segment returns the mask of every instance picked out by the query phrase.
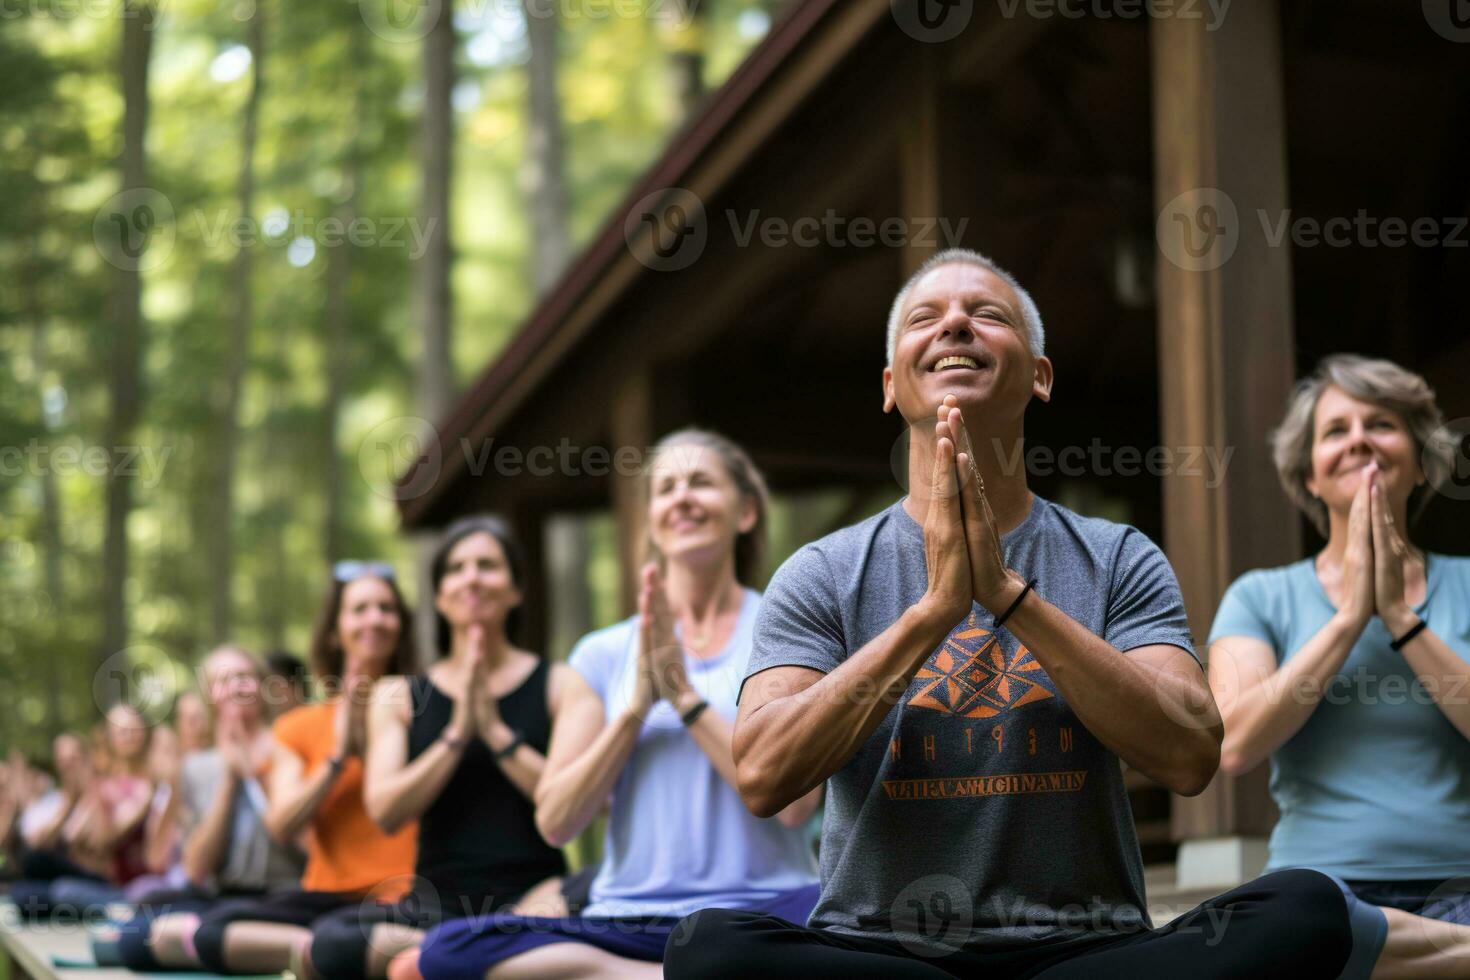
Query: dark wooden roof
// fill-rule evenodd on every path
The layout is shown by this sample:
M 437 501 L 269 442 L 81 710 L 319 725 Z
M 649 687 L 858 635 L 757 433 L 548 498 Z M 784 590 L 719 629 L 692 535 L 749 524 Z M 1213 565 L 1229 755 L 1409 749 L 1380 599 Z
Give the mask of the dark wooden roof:
M 1156 322 L 1150 31 L 1142 20 L 1003 17 L 998 6 L 975 4 L 975 19 L 961 36 L 942 44 L 919 43 L 896 27 L 889 0 L 799 0 L 674 140 L 439 427 L 443 452 L 428 490 L 400 501 L 405 525 L 437 525 L 463 511 L 524 501 L 573 509 L 607 502 L 608 482 L 590 479 L 503 480 L 471 476 L 463 444 L 612 444 L 608 418 L 620 381 L 637 375 L 647 385 L 653 434 L 690 422 L 717 428 L 746 443 L 777 487 L 890 481 L 886 460 L 900 425 L 878 413 L 883 316 L 911 255 L 889 248 L 783 248 L 738 241 L 725 216 L 856 216 L 936 215 L 967 222 L 961 243 L 994 254 L 1029 284 L 1045 315 L 1059 381 L 1053 403 L 1028 417 L 1028 437 L 1038 444 L 1154 445 L 1158 437 Z M 1330 3 L 1285 4 L 1282 37 L 1290 201 L 1297 217 L 1464 215 L 1470 146 L 1470 45 L 1447 42 L 1427 27 L 1418 9 L 1358 0 Z M 1470 368 L 1464 325 L 1470 317 L 1470 249 L 1314 248 L 1292 250 L 1298 357 L 1302 371 L 1328 350 L 1353 349 L 1398 358 L 1437 381 L 1451 418 L 1470 415 L 1455 374 Z M 700 261 L 676 272 L 641 265 L 625 239 L 624 220 L 648 195 L 671 188 L 692 190 L 706 205 L 710 236 Z M 1141 528 L 1158 531 L 1157 492 L 1137 480 L 1116 485 Z M 423 476 L 415 466 L 399 482 L 415 486 Z M 1245 201 L 1241 217 L 1258 222 Z

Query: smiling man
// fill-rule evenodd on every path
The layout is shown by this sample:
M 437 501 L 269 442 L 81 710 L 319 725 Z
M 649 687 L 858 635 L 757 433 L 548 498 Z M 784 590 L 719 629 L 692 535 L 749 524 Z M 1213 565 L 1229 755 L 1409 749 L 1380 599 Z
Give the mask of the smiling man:
M 782 565 L 764 597 L 733 745 L 742 797 L 756 814 L 771 815 L 825 781 L 830 792 L 821 848 L 822 894 L 807 926 L 730 910 L 705 910 L 686 920 L 670 940 L 664 971 L 670 978 L 846 978 L 1238 976 L 1338 977 L 1375 939 L 1372 917 L 1357 916 L 1334 880 L 1312 871 L 1286 871 L 1243 885 L 1155 931 L 1144 908 L 1143 869 L 1119 760 L 1181 794 L 1202 792 L 1218 766 L 1221 725 L 1192 644 L 1175 575 L 1158 548 L 1135 528 L 1080 516 L 1029 491 L 1024 468 L 1004 465 L 1023 444 L 1025 410 L 1032 399 L 1049 400 L 1054 382 L 1039 311 L 1015 279 L 979 254 L 954 249 L 931 258 L 899 292 L 890 315 L 882 405 L 909 422 L 909 495 L 874 517 L 807 546 Z

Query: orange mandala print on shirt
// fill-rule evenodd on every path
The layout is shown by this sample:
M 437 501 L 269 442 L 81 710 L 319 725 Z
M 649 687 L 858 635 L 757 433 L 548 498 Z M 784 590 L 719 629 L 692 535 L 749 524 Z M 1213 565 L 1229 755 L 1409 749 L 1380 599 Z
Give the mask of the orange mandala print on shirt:
M 971 718 L 990 718 L 1006 710 L 1053 697 L 1052 692 L 1033 678 L 1043 675 L 1042 668 L 1023 644 L 1008 657 L 993 632 L 979 626 L 973 611 L 944 641 L 914 677 L 925 685 L 906 702 L 911 706 Z

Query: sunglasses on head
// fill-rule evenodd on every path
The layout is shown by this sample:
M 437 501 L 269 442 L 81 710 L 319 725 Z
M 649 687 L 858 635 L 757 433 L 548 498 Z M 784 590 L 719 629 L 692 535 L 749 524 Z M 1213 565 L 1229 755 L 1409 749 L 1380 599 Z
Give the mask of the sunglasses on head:
M 392 566 L 385 562 L 348 560 L 337 562 L 333 567 L 332 572 L 334 580 L 338 583 L 344 584 L 365 576 L 373 576 L 392 582 L 396 577 Z

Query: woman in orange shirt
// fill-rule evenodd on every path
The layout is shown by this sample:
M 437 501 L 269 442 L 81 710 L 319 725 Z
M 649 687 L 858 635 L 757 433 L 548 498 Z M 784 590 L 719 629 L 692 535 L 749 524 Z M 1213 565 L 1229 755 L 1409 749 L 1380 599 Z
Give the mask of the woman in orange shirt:
M 313 923 L 327 913 L 371 900 L 395 901 L 408 890 L 414 866 L 416 825 L 410 823 L 387 835 L 369 817 L 363 801 L 363 754 L 366 713 L 374 682 L 388 674 L 415 674 L 410 614 L 396 586 L 391 567 L 381 563 L 341 562 L 334 569 L 334 581 L 319 620 L 311 655 L 313 672 L 331 695 L 327 701 L 290 710 L 273 725 L 275 744 L 268 781 L 266 824 L 273 838 L 284 843 L 304 836 L 308 861 L 298 889 L 221 905 L 204 916 L 182 942 L 204 968 L 217 973 L 272 973 L 291 968 L 300 976 L 313 976 L 307 954 Z

